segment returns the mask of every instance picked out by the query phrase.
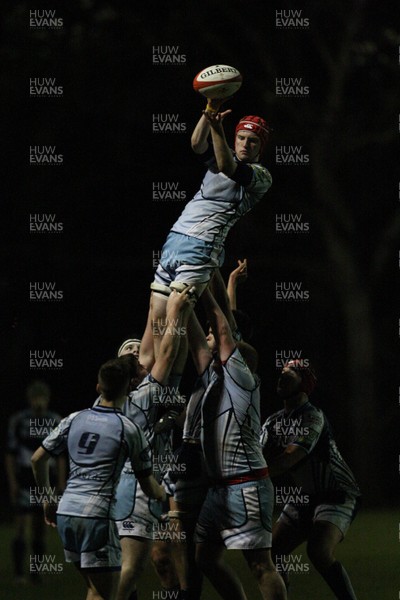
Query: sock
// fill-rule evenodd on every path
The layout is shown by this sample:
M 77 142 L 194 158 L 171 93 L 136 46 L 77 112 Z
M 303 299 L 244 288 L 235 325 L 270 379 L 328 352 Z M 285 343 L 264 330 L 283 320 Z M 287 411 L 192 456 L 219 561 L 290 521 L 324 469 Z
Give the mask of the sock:
M 13 559 L 14 569 L 16 576 L 21 577 L 23 576 L 26 547 L 25 541 L 21 538 L 15 538 L 12 542 L 12 555 Z
M 355 593 L 353 589 L 348 575 L 341 563 L 339 561 L 335 561 L 324 574 L 321 574 L 332 590 L 335 594 L 338 600 L 357 600 Z

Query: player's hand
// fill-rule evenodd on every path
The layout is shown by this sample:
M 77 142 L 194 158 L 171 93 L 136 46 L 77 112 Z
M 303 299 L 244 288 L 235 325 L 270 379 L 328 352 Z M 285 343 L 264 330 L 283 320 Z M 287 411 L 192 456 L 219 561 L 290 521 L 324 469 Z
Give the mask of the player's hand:
M 212 98 L 214 99 L 208 98 L 207 101 L 207 106 L 205 110 L 207 112 L 218 112 L 220 108 L 225 102 L 231 98 L 233 97 L 231 96 L 228 98 Z
M 211 127 L 217 130 L 223 129 L 222 128 L 222 123 L 225 117 L 231 113 L 232 111 L 233 110 L 229 109 L 223 112 L 210 112 L 206 110 L 202 112 L 209 123 Z
M 242 262 L 239 258 L 238 263 L 238 267 L 231 272 L 229 277 L 234 284 L 242 283 L 246 280 L 248 275 L 247 270 L 247 259 L 244 259 Z
M 167 312 L 167 317 L 170 312 L 174 313 L 179 312 L 183 312 L 191 309 L 195 295 L 195 287 L 189 284 L 182 292 L 178 292 L 173 289 L 168 299 Z
M 56 515 L 57 505 L 53 504 L 49 504 L 51 503 L 45 501 L 44 503 L 43 501 L 44 519 L 46 524 L 54 528 L 56 528 Z

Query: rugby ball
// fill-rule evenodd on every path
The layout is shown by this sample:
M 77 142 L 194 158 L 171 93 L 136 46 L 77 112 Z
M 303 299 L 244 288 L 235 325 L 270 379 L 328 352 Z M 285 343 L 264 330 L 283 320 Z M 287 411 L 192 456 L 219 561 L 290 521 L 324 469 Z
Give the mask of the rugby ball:
M 200 93 L 207 98 L 214 99 L 214 98 L 223 99 L 228 98 L 238 91 L 242 84 L 242 76 L 236 68 L 228 65 L 214 65 L 204 69 L 197 74 L 193 81 L 193 87 L 195 91 Z

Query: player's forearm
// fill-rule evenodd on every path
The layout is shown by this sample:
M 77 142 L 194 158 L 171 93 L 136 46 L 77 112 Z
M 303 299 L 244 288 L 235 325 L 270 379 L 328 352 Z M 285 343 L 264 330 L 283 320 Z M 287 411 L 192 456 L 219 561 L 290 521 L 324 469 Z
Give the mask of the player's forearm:
M 212 357 L 210 350 L 207 343 L 206 337 L 195 313 L 191 313 L 188 325 L 188 340 L 190 349 L 196 369 L 199 375 L 203 373 L 211 361 Z
M 236 322 L 233 314 L 229 296 L 226 287 L 219 269 L 215 269 L 214 275 L 211 281 L 210 286 L 211 292 L 220 308 L 226 317 L 229 325 L 232 330 L 236 329 Z
M 66 477 L 67 471 L 66 464 L 66 460 L 64 456 L 59 456 L 57 459 L 57 486 L 58 490 L 62 491 L 65 489 L 66 483 Z
M 233 343 L 233 339 L 228 321 L 223 312 L 208 288 L 203 293 L 202 297 L 207 316 L 210 322 L 213 333 L 218 343 L 225 338 L 231 338 Z
M 142 337 L 139 353 L 139 362 L 150 372 L 154 364 L 154 345 L 153 338 L 152 315 L 152 306 L 150 302 L 150 305 L 145 331 Z
M 212 127 L 211 130 L 214 152 L 217 164 L 218 170 L 229 177 L 236 171 L 237 164 L 234 160 L 232 153 L 227 143 L 222 125 L 217 127 Z
M 164 488 L 158 484 L 154 477 L 155 476 L 150 475 L 150 476 L 139 479 L 139 483 L 145 495 L 156 500 L 163 500 L 166 494 Z
M 208 138 L 210 131 L 210 125 L 205 116 L 202 115 L 197 124 L 192 134 L 191 141 L 191 146 L 194 152 L 198 154 L 204 153 L 208 148 Z
M 227 295 L 229 299 L 229 302 L 231 310 L 236 310 L 237 308 L 237 302 L 236 287 L 237 289 L 236 279 L 230 276 L 228 281 L 227 288 Z
M 270 476 L 272 477 L 281 475 L 290 470 L 302 457 L 295 453 L 290 453 L 284 452 L 275 458 L 267 460 L 269 471 Z
M 48 490 L 49 495 L 51 492 L 51 488 L 49 478 L 49 468 L 48 459 L 50 458 L 41 452 L 38 452 L 43 448 L 39 448 L 33 455 L 31 459 L 32 468 L 34 476 L 36 483 L 39 488 Z

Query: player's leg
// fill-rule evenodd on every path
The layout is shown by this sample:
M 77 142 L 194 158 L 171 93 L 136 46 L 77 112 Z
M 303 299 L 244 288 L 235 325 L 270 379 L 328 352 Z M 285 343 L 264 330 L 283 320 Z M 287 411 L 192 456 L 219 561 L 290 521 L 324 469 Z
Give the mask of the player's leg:
M 198 496 L 200 500 L 200 505 L 187 505 L 170 498 L 170 520 L 175 530 L 179 532 L 172 544 L 175 566 L 181 589 L 186 593 L 186 597 L 192 600 L 197 600 L 201 597 L 202 581 L 202 574 L 196 564 L 195 555 L 195 551 L 194 534 L 197 518 L 201 508 L 201 498 L 205 491 L 197 487 Z M 183 497 L 188 491 L 180 488 L 191 483 L 187 482 L 178 481 L 177 486 L 177 492 Z
M 32 553 L 36 555 L 42 556 L 45 552 L 45 524 L 43 516 L 42 511 L 38 512 L 32 512 L 31 517 L 32 543 L 31 541 Z M 32 572 L 31 577 L 32 581 L 37 583 L 40 582 L 40 575 Z
M 123 537 L 120 539 L 122 552 L 122 564 L 120 582 L 118 587 L 117 600 L 130 600 L 136 598 L 136 583 L 139 577 L 142 573 L 148 561 L 152 543 L 150 539 L 135 537 Z
M 173 558 L 171 544 L 164 541 L 158 540 L 153 542 L 150 555 L 151 561 L 154 567 L 164 590 L 170 591 L 179 589 L 179 583 Z
M 119 571 L 115 572 L 104 572 L 91 570 L 81 569 L 78 563 L 74 563 L 86 582 L 87 590 L 86 600 L 115 600 L 117 591 L 120 574 Z
M 24 566 L 26 555 L 26 540 L 29 517 L 27 513 L 15 515 L 15 535 L 11 544 L 12 558 L 14 571 L 17 581 L 22 581 L 24 576 Z M 43 521 L 43 514 L 42 519 Z
M 338 600 L 356 600 L 356 596 L 349 577 L 342 564 L 335 559 L 334 552 L 337 544 L 341 542 L 343 538 L 343 534 L 337 526 L 330 522 L 321 520 L 314 523 L 308 540 L 307 551 L 309 557 L 314 566 L 334 593 Z
M 208 542 L 197 543 L 196 548 L 196 561 L 199 567 L 211 583 L 216 590 L 224 600 L 247 600 L 243 587 L 240 581 L 233 570 L 223 561 L 224 545 L 208 541 Z
M 274 525 L 272 531 L 272 549 L 271 553 L 273 561 L 286 586 L 287 590 L 289 589 L 289 577 L 286 568 L 286 563 L 284 558 L 290 554 L 308 538 L 308 529 L 306 525 L 297 520 L 290 521 L 283 512 L 277 521 Z
M 285 585 L 283 579 L 278 573 L 271 557 L 271 549 L 248 549 L 242 551 L 253 575 L 256 579 L 263 598 L 266 600 L 286 600 L 287 596 Z

